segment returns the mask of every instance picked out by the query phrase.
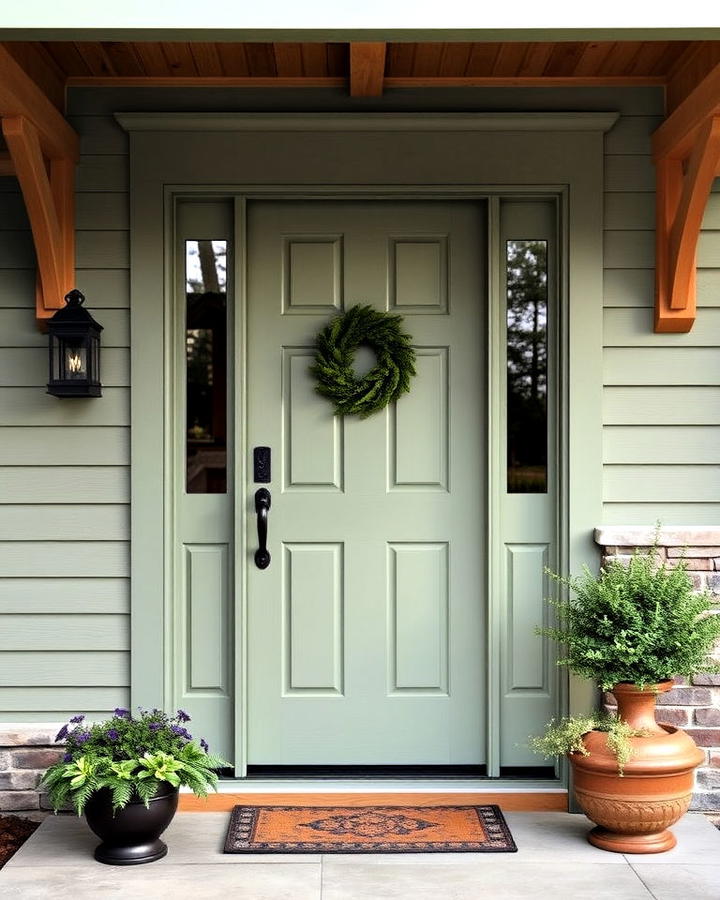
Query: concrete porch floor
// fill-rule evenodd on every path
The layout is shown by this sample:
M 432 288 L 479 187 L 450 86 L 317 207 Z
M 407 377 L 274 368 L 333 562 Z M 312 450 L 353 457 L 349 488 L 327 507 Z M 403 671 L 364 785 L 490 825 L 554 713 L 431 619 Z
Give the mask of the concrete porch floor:
M 720 900 L 720 832 L 701 814 L 688 814 L 674 829 L 679 845 L 663 855 L 625 856 L 598 850 L 587 843 L 584 836 L 590 825 L 584 816 L 561 813 L 505 813 L 519 851 L 512 854 L 302 855 L 226 855 L 221 852 L 229 815 L 224 813 L 178 813 L 164 836 L 170 850 L 166 858 L 153 864 L 123 868 L 100 865 L 91 856 L 97 841 L 82 819 L 71 816 L 49 816 L 0 873 L 0 898 L 16 898 L 130 898 L 209 898 L 244 900 L 475 900 L 483 898 L 554 898 L 558 900 L 583 895 L 594 900 Z

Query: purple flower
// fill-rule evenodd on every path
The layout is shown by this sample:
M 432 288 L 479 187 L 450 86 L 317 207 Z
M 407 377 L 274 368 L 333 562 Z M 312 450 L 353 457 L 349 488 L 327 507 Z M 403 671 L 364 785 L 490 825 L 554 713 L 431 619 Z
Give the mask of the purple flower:
M 117 741 L 119 738 L 119 733 L 116 729 L 112 728 L 108 730 L 107 735 L 108 739 L 112 741 Z
M 83 744 L 87 742 L 90 738 L 90 732 L 80 732 L 73 735 L 74 740 L 78 744 Z
M 190 721 L 191 717 L 184 711 L 178 708 L 177 713 L 177 719 L 181 722 L 186 722 Z
M 207 742 L 206 742 L 204 738 L 201 738 L 200 743 L 200 747 L 207 753 L 209 753 L 209 746 Z
M 66 753 L 63 758 L 63 762 L 67 763 L 71 761 L 72 761 L 72 756 L 70 753 Z
M 191 740 L 193 735 L 190 735 L 186 729 L 178 725 L 171 725 L 170 729 L 172 733 L 187 740 Z
M 63 724 L 55 739 L 55 743 L 63 740 L 67 737 L 68 733 L 68 726 Z
M 119 718 L 131 719 L 130 711 L 127 709 L 118 707 L 114 709 L 114 715 Z
M 161 723 L 155 722 L 151 722 L 148 727 L 150 731 L 156 732 L 162 728 L 163 727 Z
M 83 715 L 76 715 L 70 719 L 70 723 L 77 724 L 81 723 L 85 718 L 85 716 Z

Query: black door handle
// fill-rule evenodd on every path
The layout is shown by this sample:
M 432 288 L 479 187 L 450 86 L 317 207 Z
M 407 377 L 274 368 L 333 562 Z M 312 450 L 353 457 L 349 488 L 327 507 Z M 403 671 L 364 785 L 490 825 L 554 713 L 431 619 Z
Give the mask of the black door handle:
M 258 540 L 259 546 L 254 555 L 255 564 L 260 569 L 265 569 L 269 566 L 271 559 L 270 553 L 267 548 L 268 512 L 271 505 L 271 496 L 269 491 L 265 488 L 259 488 L 255 494 L 255 509 L 257 516 L 257 524 Z

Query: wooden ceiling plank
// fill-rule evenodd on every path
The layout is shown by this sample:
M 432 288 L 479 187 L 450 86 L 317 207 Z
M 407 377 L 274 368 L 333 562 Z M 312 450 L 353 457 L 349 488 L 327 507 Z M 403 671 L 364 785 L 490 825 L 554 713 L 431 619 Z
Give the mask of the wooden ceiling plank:
M 212 42 L 191 42 L 189 46 L 199 77 L 218 77 L 224 74 L 223 68 L 218 51 L 217 45 Z
M 23 116 L 31 121 L 38 130 L 43 153 L 50 158 L 67 158 L 77 162 L 79 152 L 79 143 L 78 136 L 58 110 L 24 70 L 17 63 L 4 47 L 0 47 L 0 116 Z
M 681 65 L 674 69 L 668 81 L 666 98 L 668 114 L 672 113 L 685 99 L 691 92 L 713 69 L 720 61 L 720 42 L 702 42 L 694 48 L 694 52 L 686 54 Z
M 102 43 L 102 48 L 106 56 L 109 60 L 116 74 L 128 77 L 140 76 L 144 74 L 144 67 L 138 58 L 135 53 L 134 44 L 130 42 L 123 42 L 110 41 Z
M 614 46 L 613 42 L 604 42 L 595 41 L 585 43 L 583 50 L 576 64 L 573 74 L 579 77 L 596 75 L 601 68 Z
M 412 76 L 416 49 L 417 44 L 410 42 L 392 42 L 387 45 L 386 64 L 386 77 L 398 77 L 407 78 Z
M 275 58 L 275 65 L 278 77 L 299 77 L 304 76 L 301 44 L 297 42 L 284 42 L 282 43 L 275 43 L 272 45 Z
M 190 77 L 198 75 L 197 69 L 188 44 L 187 42 L 161 42 L 161 49 L 166 59 L 172 75 Z
M 23 71 L 39 88 L 59 111 L 63 113 L 65 106 L 65 94 L 64 89 L 65 75 L 59 68 L 56 62 L 40 43 L 22 42 L 9 42 L 2 45 Z M 3 70 L 0 64 L 0 75 Z
M 222 42 L 218 42 L 216 46 L 224 75 L 231 77 L 249 77 L 250 72 L 244 44 L 240 42 L 234 42 L 230 43 Z
M 272 77 L 277 75 L 275 57 L 272 46 L 273 45 L 261 43 L 253 42 L 251 43 L 246 43 L 244 47 L 248 61 L 249 72 L 247 73 L 252 77 Z
M 507 76 L 517 76 L 529 44 L 521 42 L 508 42 L 502 44 L 493 66 L 492 74 L 500 77 Z
M 301 45 L 301 62 L 303 74 L 312 77 L 323 77 L 328 75 L 328 62 L 327 45 L 324 43 L 312 42 L 303 42 Z
M 541 76 L 549 60 L 553 48 L 553 44 L 548 42 L 533 42 L 528 44 L 526 52 L 517 73 L 521 77 L 526 76 L 537 77 Z
M 487 77 L 491 75 L 495 61 L 502 45 L 496 42 L 480 43 L 473 43 L 470 58 L 466 70 L 466 76 L 471 77 Z
M 383 42 L 352 42 L 350 46 L 350 96 L 373 97 L 382 95 L 384 82 L 387 45 Z
M 652 74 L 657 64 L 667 51 L 668 42 L 661 42 L 647 41 L 642 43 L 634 59 L 629 66 L 627 70 L 627 74 L 632 75 L 643 75 Z
M 110 63 L 102 49 L 100 42 L 75 42 L 78 53 L 84 61 L 89 70 L 90 76 L 105 77 L 111 75 L 113 71 Z
M 680 60 L 687 52 L 690 47 L 692 42 L 686 41 L 667 41 L 664 52 L 657 61 L 649 74 L 656 75 L 663 75 L 669 79 L 673 70 Z
M 472 42 L 445 42 L 438 73 L 440 77 L 457 76 L 464 76 L 470 57 L 472 46 Z
M 159 42 L 139 42 L 135 42 L 135 51 L 139 61 L 143 70 L 143 75 L 147 77 L 162 77 L 172 75 L 171 68 Z
M 412 75 L 418 77 L 438 77 L 444 49 L 443 42 L 421 42 L 416 45 Z
M 545 68 L 543 74 L 550 77 L 571 76 L 575 74 L 578 63 L 582 57 L 585 49 L 584 43 L 580 42 L 564 42 L 555 45 Z
M 70 76 L 80 76 L 92 74 L 92 70 L 84 58 L 79 52 L 77 46 L 74 42 L 69 42 L 59 41 L 57 42 L 42 42 L 41 46 L 53 59 L 63 74 L 64 78 Z
M 626 74 L 628 69 L 641 49 L 642 43 L 635 41 L 625 41 L 621 42 L 615 42 L 614 46 L 603 63 L 597 74 L 604 76 L 618 76 Z

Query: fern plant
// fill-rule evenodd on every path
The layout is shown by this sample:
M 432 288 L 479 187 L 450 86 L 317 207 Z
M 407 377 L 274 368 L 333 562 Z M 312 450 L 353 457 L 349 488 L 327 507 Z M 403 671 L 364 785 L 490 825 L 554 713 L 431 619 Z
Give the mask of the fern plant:
M 41 781 L 56 812 L 68 803 L 74 806 L 78 815 L 82 814 L 89 799 L 95 792 L 105 789 L 111 791 L 113 811 L 124 808 L 132 800 L 141 800 L 147 807 L 151 799 L 168 784 L 174 787 L 187 786 L 198 796 L 207 796 L 210 789 L 216 789 L 218 779 L 217 770 L 231 765 L 220 757 L 209 753 L 209 747 L 203 738 L 197 745 L 185 726 L 191 718 L 181 709 L 172 717 L 157 709 L 150 711 L 142 709 L 135 719 L 127 709 L 116 708 L 112 719 L 86 726 L 82 715 L 75 716 L 57 733 L 56 742 L 66 740 L 66 753 L 62 760 L 47 769 Z
M 565 578 L 547 570 L 548 574 L 568 590 L 568 597 L 549 601 L 557 612 L 558 623 L 555 627 L 538 628 L 537 633 L 553 638 L 566 647 L 566 654 L 558 663 L 591 680 L 607 691 L 619 682 L 630 682 L 642 687 L 669 679 L 677 675 L 689 677 L 700 672 L 719 671 L 711 656 L 714 647 L 720 636 L 720 615 L 712 614 L 712 602 L 707 592 L 695 593 L 684 558 L 671 565 L 660 557 L 657 531 L 655 543 L 648 551 L 636 552 L 628 562 L 613 560 L 595 576 L 586 567 L 579 578 Z

